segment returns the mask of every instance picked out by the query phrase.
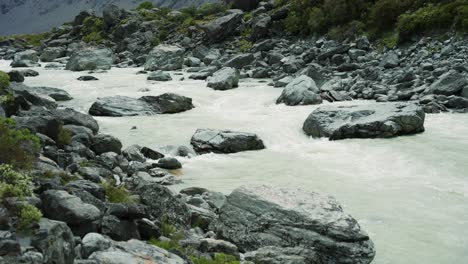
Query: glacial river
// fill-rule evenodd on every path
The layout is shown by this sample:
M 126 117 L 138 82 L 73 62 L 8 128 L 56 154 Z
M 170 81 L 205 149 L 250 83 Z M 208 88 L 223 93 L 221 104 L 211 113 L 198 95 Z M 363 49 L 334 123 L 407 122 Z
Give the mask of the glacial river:
M 135 97 L 173 92 L 193 98 L 195 109 L 180 114 L 142 117 L 97 117 L 102 133 L 112 134 L 122 140 L 125 146 L 137 144 L 153 147 L 164 145 L 189 145 L 190 139 L 197 128 L 227 129 L 257 133 L 267 146 L 265 150 L 226 155 L 208 154 L 189 159 L 185 158 L 180 159 L 183 164 L 182 176 L 183 184 L 171 187 L 175 190 L 190 186 L 199 186 L 226 193 L 243 184 L 260 183 L 297 187 L 333 195 L 340 201 L 346 211 L 357 219 L 375 243 L 377 252 L 374 264 L 468 264 L 468 114 L 448 114 L 426 115 L 425 132 L 421 134 L 390 139 L 358 139 L 335 141 L 308 138 L 302 131 L 303 120 L 318 106 L 294 106 L 276 105 L 275 101 L 282 89 L 274 88 L 259 80 L 241 80 L 239 88 L 227 91 L 215 91 L 207 87 L 204 81 L 189 80 L 186 75 L 173 74 L 174 81 L 163 83 L 145 81 L 147 76 L 134 74 L 140 69 L 113 69 L 106 73 L 92 74 L 101 80 L 94 82 L 81 82 L 75 79 L 85 73 L 36 68 L 40 76 L 26 79 L 26 84 L 32 86 L 47 86 L 66 89 L 75 99 L 62 105 L 86 112 L 97 97 L 120 95 Z M 10 71 L 7 61 L 0 61 L 0 70 Z M 146 87 L 149 92 L 141 92 Z M 184 75 L 186 80 L 179 81 Z

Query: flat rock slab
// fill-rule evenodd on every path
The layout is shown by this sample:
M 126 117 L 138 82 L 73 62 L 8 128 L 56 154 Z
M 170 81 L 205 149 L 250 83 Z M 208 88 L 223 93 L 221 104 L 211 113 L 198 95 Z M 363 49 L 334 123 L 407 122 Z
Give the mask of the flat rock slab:
M 297 189 L 280 188 L 264 185 L 246 185 L 236 189 L 228 196 L 225 204 L 220 210 L 219 218 L 211 224 L 210 228 L 216 232 L 218 237 L 234 243 L 242 251 L 253 251 L 269 246 L 285 248 L 294 246 L 298 252 L 301 248 L 314 251 L 316 255 L 317 263 L 331 264 L 352 263 L 367 264 L 373 260 L 375 253 L 373 244 L 366 232 L 362 230 L 357 221 L 351 216 L 343 212 L 341 205 L 332 197 Z
M 128 116 L 149 115 L 162 114 L 177 113 L 189 110 L 194 108 L 191 98 L 186 97 L 171 93 L 167 93 L 157 96 L 145 96 L 138 99 L 124 96 L 117 96 L 98 98 L 97 102 L 94 102 L 89 110 L 89 114 L 96 116 Z
M 211 152 L 216 153 L 234 153 L 243 151 L 256 150 L 264 149 L 265 147 L 261 139 L 259 139 L 257 135 L 252 133 L 238 132 L 226 130 L 198 129 L 194 135 L 192 136 L 191 143 L 197 153 L 207 153 Z
M 313 137 L 327 137 L 331 140 L 336 140 L 348 138 L 385 138 L 418 133 L 423 132 L 424 128 L 425 113 L 418 105 L 410 103 L 377 103 L 379 104 L 357 105 L 343 106 L 329 105 L 320 107 L 311 113 L 304 123 L 303 129 L 306 134 Z

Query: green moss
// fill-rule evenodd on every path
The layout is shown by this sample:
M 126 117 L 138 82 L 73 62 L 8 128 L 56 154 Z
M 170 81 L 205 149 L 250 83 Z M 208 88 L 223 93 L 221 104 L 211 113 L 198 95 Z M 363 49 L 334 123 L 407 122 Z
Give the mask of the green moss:
M 27 169 L 31 167 L 33 161 L 39 150 L 40 146 L 39 138 L 26 129 L 16 130 L 14 120 L 7 118 L 0 118 L 0 164 L 3 163 L 10 164 L 14 167 L 20 169 Z
M 11 197 L 19 197 L 21 198 L 26 196 L 31 195 L 32 191 L 31 190 L 31 178 L 24 174 L 18 172 L 14 170 L 13 166 L 5 164 L 1 164 L 0 167 L 0 198 Z
M 239 50 L 242 52 L 246 52 L 251 50 L 253 45 L 252 42 L 251 42 L 247 40 L 240 40 L 238 46 L 239 44 Z
M 9 87 L 10 80 L 9 75 L 2 71 L 0 71 L 0 93 L 4 91 L 3 90 Z
M 81 30 L 83 36 L 82 40 L 85 42 L 90 43 L 88 42 L 102 43 L 104 39 L 105 34 L 103 32 L 103 22 L 102 18 L 90 16 L 86 18 L 83 22 L 83 26 Z
M 60 179 L 60 183 L 63 185 L 65 185 L 72 181 L 80 179 L 78 178 L 80 177 L 73 175 L 71 175 L 65 172 L 57 172 L 59 173 L 52 171 L 45 171 L 38 177 L 45 179 L 52 179 L 57 177 Z
M 152 2 L 146 1 L 138 5 L 139 6 L 135 9 L 138 10 L 148 10 L 154 8 L 154 6 Z
M 27 230 L 32 224 L 36 223 L 42 218 L 42 214 L 39 209 L 32 205 L 28 204 L 25 204 L 20 207 L 22 207 L 20 212 L 18 218 L 17 228 L 20 230 Z
M 189 257 L 191 261 L 195 264 L 240 264 L 240 263 L 236 258 L 235 256 L 225 254 L 221 253 L 215 253 L 212 259 L 208 259 L 204 257 L 197 257 L 191 256 Z
M 250 12 L 245 12 L 243 18 L 244 21 L 249 21 L 252 17 L 252 13 Z
M 115 186 L 115 182 L 110 181 L 112 182 L 103 182 L 102 185 L 104 188 L 108 201 L 112 203 L 128 203 L 132 202 L 131 198 L 130 197 L 130 193 L 125 188 L 123 185 L 119 186 Z

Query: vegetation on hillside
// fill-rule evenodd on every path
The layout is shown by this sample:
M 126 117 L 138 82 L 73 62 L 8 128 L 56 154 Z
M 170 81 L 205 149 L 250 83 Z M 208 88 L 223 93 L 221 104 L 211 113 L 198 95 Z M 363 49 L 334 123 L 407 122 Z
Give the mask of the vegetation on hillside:
M 289 3 L 291 9 L 284 23 L 286 29 L 292 33 L 300 35 L 321 34 L 327 33 L 334 37 L 346 38 L 352 35 L 367 34 L 374 38 L 379 38 L 391 32 L 395 33 L 399 41 L 408 40 L 411 36 L 436 30 L 451 29 L 464 32 L 468 31 L 468 0 L 351 0 L 317 0 L 313 1 L 305 0 L 279 0 L 275 3 L 278 7 Z
M 47 33 L 29 34 L 14 35 L 4 36 L 0 36 L 0 41 L 9 40 L 7 39 L 21 40 L 25 41 L 26 44 L 32 46 L 39 46 L 41 45 L 41 41 L 48 38 L 52 34 L 49 32 L 45 32 Z

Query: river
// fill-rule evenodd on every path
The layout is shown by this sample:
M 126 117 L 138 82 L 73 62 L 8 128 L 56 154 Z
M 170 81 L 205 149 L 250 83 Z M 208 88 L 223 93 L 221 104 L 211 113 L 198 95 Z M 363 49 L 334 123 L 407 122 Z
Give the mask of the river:
M 146 81 L 146 76 L 134 74 L 140 69 L 113 69 L 106 73 L 92 74 L 101 80 L 94 82 L 80 82 L 75 79 L 85 73 L 36 68 L 40 76 L 26 79 L 26 84 L 32 86 L 47 86 L 66 89 L 75 99 L 62 105 L 86 112 L 97 97 L 120 95 L 135 97 L 172 92 L 192 98 L 195 106 L 193 110 L 178 114 L 141 117 L 97 117 L 102 133 L 112 134 L 122 140 L 124 145 L 137 144 L 152 147 L 171 144 L 178 145 L 189 145 L 190 138 L 197 128 L 227 129 L 257 133 L 267 146 L 265 150 L 226 155 L 208 154 L 189 159 L 181 158 L 184 167 L 181 174 L 183 184 L 170 187 L 176 190 L 190 186 L 198 186 L 226 193 L 243 184 L 260 183 L 297 187 L 333 195 L 340 201 L 346 211 L 356 218 L 375 243 L 377 252 L 374 264 L 459 264 L 468 263 L 468 114 L 445 114 L 426 115 L 425 132 L 414 136 L 406 136 L 390 139 L 355 139 L 336 141 L 308 138 L 302 131 L 303 120 L 318 106 L 294 106 L 276 105 L 275 101 L 282 89 L 270 87 L 265 81 L 247 79 L 241 80 L 239 88 L 227 91 L 215 91 L 206 87 L 206 82 L 187 79 L 187 74 L 181 75 L 173 72 L 173 81 L 162 83 Z M 0 61 L 0 70 L 9 71 L 8 61 Z M 141 88 L 149 88 L 149 92 L 141 92 Z M 359 101 L 351 103 L 374 103 Z M 184 82 L 178 80 L 185 76 Z

